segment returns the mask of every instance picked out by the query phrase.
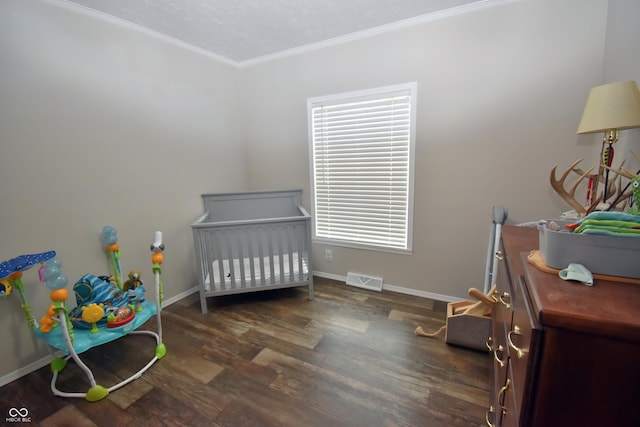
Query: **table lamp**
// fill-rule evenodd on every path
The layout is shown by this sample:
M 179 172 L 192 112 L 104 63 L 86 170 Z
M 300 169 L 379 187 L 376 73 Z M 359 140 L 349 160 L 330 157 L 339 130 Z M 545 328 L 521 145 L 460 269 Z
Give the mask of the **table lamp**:
M 598 182 L 605 172 L 604 186 L 605 185 L 602 201 L 606 203 L 608 186 L 608 169 L 605 170 L 604 165 L 611 167 L 613 156 L 613 145 L 618 139 L 618 130 L 640 127 L 640 91 L 635 81 L 621 81 L 598 86 L 591 89 L 577 132 L 579 134 L 586 134 L 603 132 L 603 140 L 599 172 L 592 189 L 592 193 L 596 198 Z

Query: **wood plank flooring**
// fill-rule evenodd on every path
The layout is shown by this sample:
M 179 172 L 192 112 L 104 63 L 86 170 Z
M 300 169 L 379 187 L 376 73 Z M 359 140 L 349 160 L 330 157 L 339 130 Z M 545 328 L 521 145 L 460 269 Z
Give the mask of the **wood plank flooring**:
M 10 408 L 28 408 L 31 425 L 50 426 L 409 426 L 485 426 L 491 361 L 489 354 L 447 345 L 442 338 L 434 339 L 414 336 L 414 328 L 421 326 L 427 331 L 435 331 L 445 323 L 446 303 L 386 291 L 376 292 L 355 288 L 329 279 L 315 278 L 315 300 L 308 302 L 306 287 L 208 299 L 209 314 L 201 315 L 197 295 L 191 296 L 163 310 L 163 334 L 168 354 L 140 378 L 98 402 L 90 403 L 81 398 L 54 397 L 49 390 L 50 370 L 47 366 L 0 388 L 0 421 L 5 421 Z M 108 387 L 138 370 L 153 356 L 154 340 L 145 336 L 129 336 L 83 353 L 82 358 L 94 370 L 99 384 Z M 58 388 L 67 391 L 85 391 L 90 386 L 78 367 L 72 361 L 60 374 Z M 155 321 L 149 321 L 145 327 L 154 329 Z

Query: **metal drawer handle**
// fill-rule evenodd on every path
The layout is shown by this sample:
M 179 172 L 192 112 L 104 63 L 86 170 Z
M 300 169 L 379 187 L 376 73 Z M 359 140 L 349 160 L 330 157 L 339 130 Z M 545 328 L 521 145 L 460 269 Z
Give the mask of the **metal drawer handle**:
M 507 308 L 505 309 L 510 309 L 511 307 L 511 297 L 509 293 L 505 291 L 503 294 L 498 297 L 500 303 L 501 303 Z M 505 301 L 505 299 L 508 299 L 508 302 Z
M 493 341 L 492 336 L 489 336 L 485 344 L 489 351 L 493 351 Z
M 520 359 L 524 356 L 525 352 L 525 351 L 513 344 L 513 342 L 511 336 L 513 334 L 518 335 L 522 335 L 521 333 L 521 329 L 516 325 L 514 325 L 513 330 L 508 333 L 507 335 L 507 339 L 509 347 L 513 349 L 516 353 L 519 360 Z
M 502 401 L 501 400 L 501 395 L 503 395 L 506 391 L 510 389 L 510 387 L 511 383 L 510 378 L 507 378 L 505 385 L 501 388 L 498 394 L 498 402 Z M 504 405 L 504 401 L 503 399 L 503 403 L 501 406 L 501 411 L 503 415 L 507 412 L 506 408 Z
M 504 361 L 498 356 L 498 352 L 504 352 L 504 347 L 501 345 L 499 345 L 497 349 L 494 350 L 494 358 L 500 367 L 504 367 Z
M 504 255 L 503 255 L 502 251 L 497 251 L 495 254 L 495 258 L 500 261 L 502 261 L 504 259 Z
M 492 404 L 489 409 L 487 411 L 485 415 L 485 417 L 486 423 L 488 427 L 495 427 L 495 424 L 491 423 L 492 422 L 488 419 L 490 415 L 495 413 L 495 410 Z

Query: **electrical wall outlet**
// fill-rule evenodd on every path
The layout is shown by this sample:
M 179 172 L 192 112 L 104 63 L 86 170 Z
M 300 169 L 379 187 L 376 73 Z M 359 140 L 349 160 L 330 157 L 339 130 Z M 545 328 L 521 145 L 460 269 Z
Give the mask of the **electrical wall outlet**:
M 331 249 L 325 249 L 325 261 L 331 262 L 332 260 L 333 262 L 333 253 Z

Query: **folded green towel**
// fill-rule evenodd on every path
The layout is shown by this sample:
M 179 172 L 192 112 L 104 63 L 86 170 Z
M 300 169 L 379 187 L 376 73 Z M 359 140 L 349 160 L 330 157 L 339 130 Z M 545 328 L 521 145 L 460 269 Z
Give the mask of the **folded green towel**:
M 586 224 L 584 227 L 580 226 L 581 230 L 578 232 L 581 234 L 596 234 L 616 236 L 623 237 L 640 237 L 640 229 L 627 228 L 623 227 L 610 226 L 598 225 L 594 225 Z
M 599 227 L 614 227 L 620 229 L 637 229 L 638 232 L 640 232 L 640 223 L 636 222 L 616 220 L 609 220 L 605 219 L 601 220 L 593 219 L 589 219 L 581 222 L 579 226 L 573 231 L 576 233 L 581 233 L 584 229 L 588 227 L 592 229 Z
M 595 211 L 576 222 L 579 224 L 585 221 L 590 220 L 609 220 L 626 221 L 631 222 L 640 223 L 640 216 L 624 212 L 606 211 Z

